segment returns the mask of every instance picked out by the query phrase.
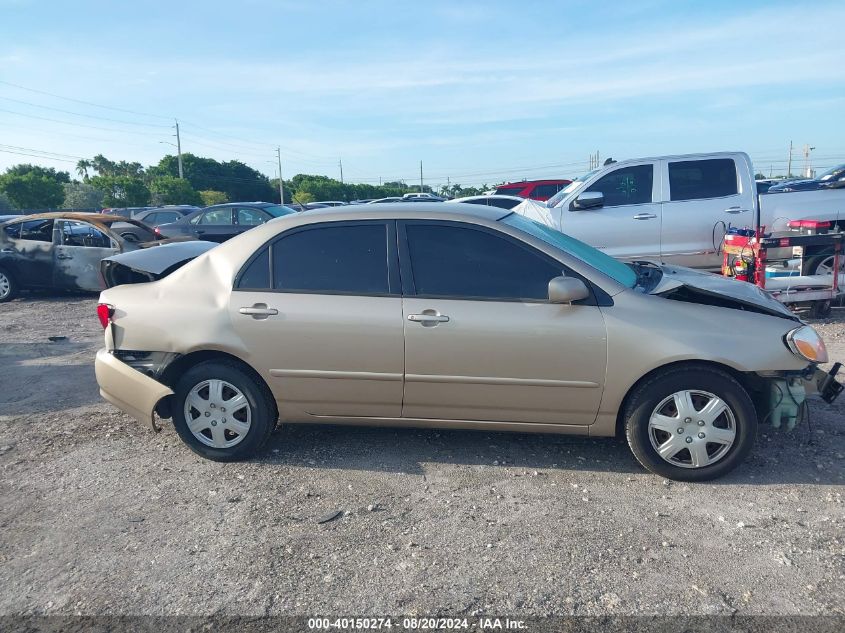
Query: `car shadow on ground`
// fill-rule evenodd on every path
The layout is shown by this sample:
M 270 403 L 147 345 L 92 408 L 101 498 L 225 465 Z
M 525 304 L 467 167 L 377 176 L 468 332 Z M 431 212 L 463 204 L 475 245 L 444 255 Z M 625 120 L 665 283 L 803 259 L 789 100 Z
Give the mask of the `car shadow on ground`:
M 565 435 L 454 430 L 409 429 L 315 425 L 284 425 L 274 433 L 257 463 L 313 468 L 363 470 L 423 475 L 426 463 L 453 464 L 462 466 L 516 468 L 528 471 L 543 470 L 582 472 L 610 472 L 630 476 L 648 474 L 633 457 L 624 438 L 593 438 Z M 720 479 L 707 483 L 721 485 L 777 485 L 791 483 L 826 485 L 843 485 L 843 465 L 823 470 L 816 469 L 819 444 L 807 445 L 805 427 L 788 434 L 779 432 L 759 437 L 755 452 L 733 472 Z

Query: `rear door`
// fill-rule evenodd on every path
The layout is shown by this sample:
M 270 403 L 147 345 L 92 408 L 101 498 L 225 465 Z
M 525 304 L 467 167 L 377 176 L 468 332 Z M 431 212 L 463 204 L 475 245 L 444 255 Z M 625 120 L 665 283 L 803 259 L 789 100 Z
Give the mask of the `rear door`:
M 754 216 L 752 205 L 748 203 L 749 195 L 742 192 L 736 162 L 731 156 L 709 158 L 661 161 L 666 189 L 663 196 L 663 216 L 661 234 L 661 260 L 668 263 L 697 268 L 718 268 L 721 264 L 718 252 L 724 234 L 729 226 L 748 227 L 753 228 Z
M 98 291 L 104 288 L 100 273 L 100 260 L 120 252 L 117 245 L 106 233 L 86 222 L 71 220 L 57 220 L 54 232 L 54 252 L 53 285 L 58 288 Z
M 600 309 L 589 300 L 567 305 L 548 303 L 548 281 L 562 274 L 574 274 L 557 261 L 514 238 L 485 227 L 455 222 L 408 221 L 400 223 L 405 341 L 405 393 L 402 415 L 406 418 L 508 422 L 582 426 L 593 424 L 599 407 L 606 368 L 606 330 Z
M 223 242 L 232 237 L 236 234 L 233 217 L 233 209 L 230 207 L 222 207 L 209 210 L 202 214 L 196 224 L 192 226 L 194 235 L 198 238 L 204 240 L 218 242 Z
M 586 187 L 583 192 L 601 192 L 604 196 L 603 207 L 582 210 L 576 209 L 572 203 L 566 208 L 561 208 L 561 231 L 583 241 L 614 257 L 625 258 L 637 257 L 660 258 L 660 232 L 661 218 L 659 162 L 645 161 L 641 163 L 623 165 L 614 169 Z
M 386 221 L 354 221 L 309 225 L 292 229 L 258 251 L 238 276 L 230 300 L 230 315 L 236 331 L 251 356 L 247 360 L 268 382 L 286 416 L 399 417 L 401 412 L 404 356 L 401 289 L 399 279 L 394 222 Z
M 8 267 L 13 275 L 23 287 L 48 287 L 52 285 L 53 269 L 53 219 L 38 219 L 11 223 L 4 226 L 5 235 L 0 247 L 0 261 L 4 267 Z
M 234 212 L 235 226 L 234 228 L 235 234 L 239 234 L 249 229 L 263 224 L 273 218 L 270 214 L 260 208 L 252 207 L 235 207 Z

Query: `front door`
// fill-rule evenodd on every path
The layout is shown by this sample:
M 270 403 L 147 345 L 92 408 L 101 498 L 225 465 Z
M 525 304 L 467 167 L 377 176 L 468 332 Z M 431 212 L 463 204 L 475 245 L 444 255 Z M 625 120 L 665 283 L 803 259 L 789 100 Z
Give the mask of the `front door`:
M 600 403 L 606 366 L 606 331 L 600 309 L 589 300 L 570 305 L 548 303 L 548 281 L 566 272 L 563 265 L 520 241 L 489 229 L 460 223 L 410 222 L 400 224 L 405 340 L 405 392 L 402 416 L 409 418 L 585 425 L 593 424 Z
M 22 287 L 52 287 L 54 258 L 53 249 L 53 235 L 54 219 L 25 220 L 4 225 L 5 238 L 0 246 L 0 263 L 9 268 Z
M 601 192 L 604 196 L 604 206 L 597 208 L 580 210 L 571 205 L 560 209 L 560 230 L 565 233 L 601 250 L 612 257 L 625 258 L 639 257 L 657 259 L 660 255 L 661 206 L 659 202 L 659 181 L 655 178 L 656 166 L 651 162 L 634 165 L 626 165 L 613 170 L 585 188 L 583 192 Z
M 357 221 L 294 228 L 257 253 L 237 279 L 230 300 L 230 313 L 234 327 L 250 356 L 244 360 L 262 374 L 287 418 L 299 415 L 353 417 L 399 417 L 401 413 L 404 349 L 401 299 L 393 222 Z
M 93 291 L 98 291 L 104 288 L 100 271 L 100 263 L 103 258 L 116 254 L 119 249 L 108 235 L 86 222 L 67 220 L 57 220 L 54 232 L 54 250 L 53 283 L 56 288 Z

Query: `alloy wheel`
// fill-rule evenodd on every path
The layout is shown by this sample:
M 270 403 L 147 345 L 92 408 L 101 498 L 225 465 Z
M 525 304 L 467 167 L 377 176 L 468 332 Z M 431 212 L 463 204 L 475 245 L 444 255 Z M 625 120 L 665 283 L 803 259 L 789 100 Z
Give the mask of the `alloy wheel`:
M 661 458 L 672 465 L 687 468 L 700 468 L 714 464 L 724 457 L 733 445 L 737 435 L 736 420 L 733 412 L 726 402 L 712 393 L 694 390 L 683 390 L 666 397 L 654 409 L 649 419 L 648 434 L 652 446 Z
M 245 438 L 251 427 L 252 417 L 251 407 L 245 395 L 236 387 L 230 383 L 219 379 L 202 380 L 190 390 L 184 403 L 184 415 L 187 426 L 196 439 L 208 446 L 215 448 L 229 448 L 238 444 Z
M 8 297 L 11 292 L 12 288 L 11 281 L 4 272 L 0 272 L 0 299 L 4 299 Z

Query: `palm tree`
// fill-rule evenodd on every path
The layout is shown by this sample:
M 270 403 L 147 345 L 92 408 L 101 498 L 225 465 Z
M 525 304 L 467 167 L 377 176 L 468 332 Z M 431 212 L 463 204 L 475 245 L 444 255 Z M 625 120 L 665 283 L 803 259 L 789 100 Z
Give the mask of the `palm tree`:
M 80 159 L 76 164 L 76 171 L 81 178 L 86 181 L 88 180 L 88 170 L 93 167 L 92 162 L 86 159 Z

